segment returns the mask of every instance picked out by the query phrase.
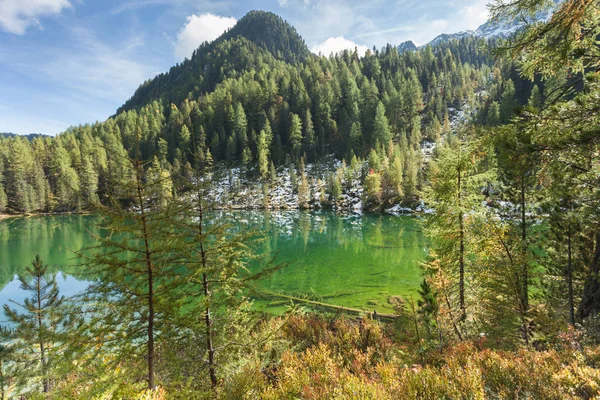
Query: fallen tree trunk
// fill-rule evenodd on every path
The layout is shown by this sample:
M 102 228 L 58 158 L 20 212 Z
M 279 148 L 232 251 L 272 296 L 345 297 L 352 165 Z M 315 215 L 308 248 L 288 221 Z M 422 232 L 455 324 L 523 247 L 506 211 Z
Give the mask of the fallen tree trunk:
M 265 291 L 257 292 L 267 298 L 278 298 L 300 303 L 307 304 L 316 308 L 321 308 L 338 311 L 355 315 L 367 315 L 374 319 L 396 320 L 398 316 L 394 314 L 383 314 L 379 313 L 375 310 L 372 311 L 335 305 L 313 300 L 282 294 Z

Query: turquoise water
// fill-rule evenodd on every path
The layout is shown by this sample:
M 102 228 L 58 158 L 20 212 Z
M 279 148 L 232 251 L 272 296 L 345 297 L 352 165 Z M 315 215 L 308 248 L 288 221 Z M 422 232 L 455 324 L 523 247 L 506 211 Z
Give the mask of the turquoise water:
M 385 311 L 390 309 L 387 301 L 390 296 L 414 294 L 421 280 L 419 265 L 426 256 L 426 241 L 418 219 L 412 217 L 378 216 L 374 215 L 356 216 L 342 216 L 329 212 L 312 213 L 304 212 L 289 212 L 273 213 L 241 211 L 225 214 L 242 228 L 252 228 L 261 232 L 265 237 L 261 250 L 266 258 L 276 254 L 276 262 L 287 264 L 261 284 L 270 291 L 310 297 L 334 304 L 356 308 Z M 15 278 L 38 253 L 53 273 L 57 273 L 61 293 L 67 296 L 76 294 L 86 287 L 85 272 L 78 267 L 74 251 L 95 245 L 92 233 L 98 233 L 94 216 L 46 216 L 42 217 L 5 219 L 0 221 L 0 306 L 11 300 L 21 301 L 24 297 Z

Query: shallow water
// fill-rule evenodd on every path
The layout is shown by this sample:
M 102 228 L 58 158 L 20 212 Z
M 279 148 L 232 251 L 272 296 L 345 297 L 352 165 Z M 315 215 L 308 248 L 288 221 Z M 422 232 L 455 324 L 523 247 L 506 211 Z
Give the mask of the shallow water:
M 265 260 L 276 253 L 276 262 L 287 264 L 261 284 L 270 291 L 312 297 L 329 303 L 363 309 L 389 311 L 388 298 L 395 295 L 407 296 L 415 293 L 421 280 L 419 265 L 427 255 L 426 242 L 418 218 L 367 215 L 361 216 L 342 216 L 329 212 L 262 212 L 240 211 L 225 214 L 243 229 L 250 227 L 263 233 L 266 238 L 261 247 Z M 0 222 L 0 306 L 12 300 L 22 302 L 24 295 L 16 278 L 38 253 L 52 272 L 57 274 L 61 293 L 67 296 L 76 294 L 86 287 L 85 272 L 78 266 L 74 251 L 95 245 L 92 233 L 98 234 L 95 216 L 43 216 L 45 217 L 7 219 Z M 275 311 L 283 309 L 282 302 L 258 303 Z

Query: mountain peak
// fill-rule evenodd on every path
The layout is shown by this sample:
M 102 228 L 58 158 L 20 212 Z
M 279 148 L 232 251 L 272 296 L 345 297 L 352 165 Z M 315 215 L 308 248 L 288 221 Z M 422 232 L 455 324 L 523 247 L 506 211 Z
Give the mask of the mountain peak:
M 163 100 L 166 104 L 173 103 L 177 104 L 192 93 L 196 95 L 213 90 L 218 83 L 231 76 L 236 76 L 244 71 L 259 70 L 265 64 L 274 63 L 278 60 L 293 64 L 301 63 L 312 55 L 305 42 L 295 29 L 281 17 L 271 12 L 261 11 L 250 11 L 231 28 L 213 42 L 201 44 L 193 53 L 192 57 L 173 67 L 168 71 L 142 84 L 125 104 L 117 110 L 117 113 L 145 105 L 155 100 Z
M 249 12 L 243 17 L 238 22 L 235 26 L 221 36 L 217 41 L 227 40 L 237 36 L 241 36 L 256 44 L 258 46 L 270 52 L 275 58 L 282 59 L 289 63 L 302 62 L 311 55 L 310 51 L 302 38 L 290 24 L 278 15 L 267 11 L 254 10 Z
M 398 49 L 399 53 L 409 52 L 418 50 L 417 46 L 411 41 L 407 41 L 402 43 L 398 46 Z

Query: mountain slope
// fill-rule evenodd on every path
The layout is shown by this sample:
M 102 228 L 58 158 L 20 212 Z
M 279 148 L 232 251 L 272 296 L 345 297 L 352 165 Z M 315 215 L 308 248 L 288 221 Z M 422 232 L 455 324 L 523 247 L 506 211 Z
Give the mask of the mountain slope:
M 214 90 L 217 84 L 228 78 L 232 78 L 251 70 L 259 71 L 267 67 L 271 67 L 279 60 L 293 65 L 302 62 L 311 56 L 310 50 L 294 28 L 278 16 L 270 12 L 252 11 L 245 16 L 231 29 L 211 43 L 204 43 L 193 53 L 192 57 L 173 67 L 167 72 L 143 83 L 126 103 L 118 109 L 117 113 L 141 107 L 155 100 L 161 100 L 166 104 L 174 103 L 178 104 L 191 94 L 194 96 Z
M 447 42 L 453 39 L 459 40 L 468 37 L 474 37 L 474 31 L 462 31 L 452 34 L 441 34 L 436 37 L 431 41 L 425 45 L 420 47 L 431 46 L 436 46 L 444 42 Z

